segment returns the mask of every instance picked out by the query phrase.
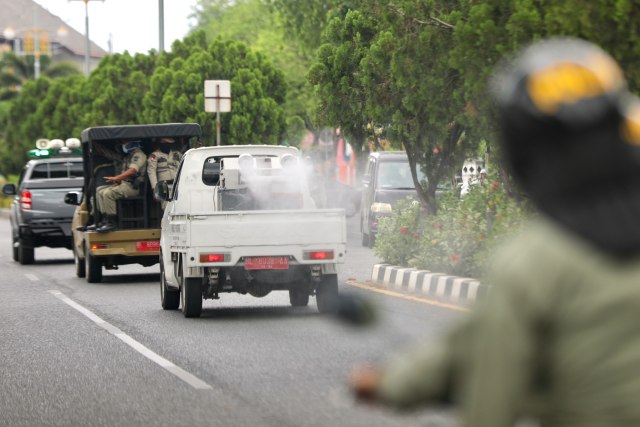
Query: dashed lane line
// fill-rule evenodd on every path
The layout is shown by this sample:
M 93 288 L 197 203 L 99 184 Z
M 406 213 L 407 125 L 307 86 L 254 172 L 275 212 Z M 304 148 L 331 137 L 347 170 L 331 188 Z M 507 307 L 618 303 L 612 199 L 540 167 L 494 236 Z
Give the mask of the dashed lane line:
M 36 275 L 29 273 L 25 273 L 25 277 L 30 280 L 34 282 L 37 281 L 39 281 L 39 279 Z
M 383 294 L 389 296 L 430 305 L 461 312 L 470 312 L 471 310 L 465 307 L 441 302 L 425 298 L 393 291 L 372 286 L 360 283 L 351 279 L 349 279 L 344 282 L 351 286 L 366 290 Z
M 91 320 L 97 325 L 104 329 L 112 335 L 116 337 L 145 357 L 158 365 L 188 384 L 194 388 L 202 390 L 213 389 L 210 385 L 166 359 L 151 350 L 125 333 L 115 326 L 104 320 L 88 309 L 77 303 L 59 291 L 50 289 L 50 293 Z

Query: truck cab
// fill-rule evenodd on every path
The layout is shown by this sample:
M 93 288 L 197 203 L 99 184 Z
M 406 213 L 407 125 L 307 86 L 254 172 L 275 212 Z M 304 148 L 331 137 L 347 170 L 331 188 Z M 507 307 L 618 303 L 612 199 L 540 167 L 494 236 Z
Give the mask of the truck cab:
M 120 171 L 112 158 L 105 157 L 105 152 L 109 150 L 115 152 L 116 145 L 125 142 L 137 142 L 142 150 L 147 156 L 152 153 L 155 145 L 161 138 L 172 138 L 182 150 L 186 150 L 199 139 L 202 133 L 200 126 L 194 123 L 168 123 L 164 124 L 109 126 L 86 128 L 81 135 L 83 162 L 84 184 L 82 192 L 70 192 L 65 197 L 65 202 L 76 206 L 72 223 L 74 257 L 77 277 L 85 277 L 89 283 L 101 282 L 103 270 L 117 270 L 119 265 L 136 264 L 151 266 L 158 263 L 160 231 L 162 212 L 161 204 L 155 199 L 146 176 L 140 176 L 139 192 L 137 196 L 117 200 L 117 229 L 104 233 L 97 232 L 95 226 L 101 219 L 100 212 L 95 206 L 97 188 L 106 184 L 105 177 L 117 175 Z

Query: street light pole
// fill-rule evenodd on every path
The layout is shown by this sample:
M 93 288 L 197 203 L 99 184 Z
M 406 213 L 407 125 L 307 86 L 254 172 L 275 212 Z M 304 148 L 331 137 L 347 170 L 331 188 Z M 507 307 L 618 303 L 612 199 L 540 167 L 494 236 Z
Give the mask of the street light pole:
M 90 72 L 90 48 L 89 27 L 88 4 L 90 0 L 75 0 L 77 1 L 83 1 L 85 5 L 85 51 L 84 72 L 85 76 L 88 76 Z M 93 0 L 96 1 L 100 1 L 104 2 L 104 0 Z M 74 0 L 68 0 L 73 2 Z
M 40 76 L 40 71 L 41 67 L 40 60 L 40 37 L 38 25 L 38 6 L 34 1 L 34 79 L 38 79 Z
M 163 52 L 164 50 L 164 2 L 163 0 L 159 0 L 159 52 Z
M 86 36 L 85 45 L 85 59 L 84 68 L 85 76 L 88 76 L 90 71 L 90 64 L 89 60 L 90 52 L 90 44 L 89 29 L 88 6 L 88 0 L 84 0 L 85 6 L 85 32 Z

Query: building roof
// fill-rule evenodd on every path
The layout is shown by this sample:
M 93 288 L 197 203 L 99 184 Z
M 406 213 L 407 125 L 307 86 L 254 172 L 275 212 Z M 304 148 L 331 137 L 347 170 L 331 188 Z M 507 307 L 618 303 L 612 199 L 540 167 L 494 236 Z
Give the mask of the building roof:
M 85 35 L 80 33 L 68 25 L 61 19 L 54 15 L 34 1 L 30 0 L 0 0 L 0 36 L 10 25 L 16 33 L 16 38 L 21 38 L 21 32 L 35 29 L 35 18 L 37 14 L 37 27 L 42 30 L 48 32 L 50 43 L 56 43 L 70 51 L 73 55 L 84 56 L 86 40 Z M 101 58 L 109 54 L 103 49 L 91 41 L 90 46 L 90 56 L 93 58 Z M 61 27 L 66 29 L 66 34 L 62 35 L 58 31 Z

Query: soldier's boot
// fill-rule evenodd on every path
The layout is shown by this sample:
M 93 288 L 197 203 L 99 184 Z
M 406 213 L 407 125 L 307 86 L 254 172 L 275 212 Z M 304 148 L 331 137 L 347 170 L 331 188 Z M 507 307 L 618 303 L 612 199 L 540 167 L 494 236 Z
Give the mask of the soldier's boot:
M 102 233 L 107 232 L 114 231 L 117 227 L 116 221 L 117 217 L 112 215 L 107 215 L 105 219 L 105 220 L 104 224 L 96 229 L 96 231 Z
M 85 225 L 76 227 L 76 230 L 81 231 L 96 231 L 96 229 L 102 225 L 100 222 L 97 224 L 93 223 L 89 223 Z

